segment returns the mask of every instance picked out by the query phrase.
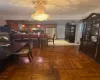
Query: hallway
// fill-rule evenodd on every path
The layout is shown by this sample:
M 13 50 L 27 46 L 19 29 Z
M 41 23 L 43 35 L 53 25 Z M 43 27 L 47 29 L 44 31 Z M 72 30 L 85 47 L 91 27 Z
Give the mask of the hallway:
M 34 57 L 31 63 L 29 62 L 27 58 L 20 58 L 19 63 L 14 64 L 10 65 L 2 74 L 1 73 L 0 80 L 100 80 L 100 64 L 99 64 L 95 62 L 90 58 L 82 53 L 77 51 L 77 48 L 74 46 L 66 46 L 64 47 L 58 46 L 54 47 L 49 47 L 38 49 L 33 49 L 33 53 Z

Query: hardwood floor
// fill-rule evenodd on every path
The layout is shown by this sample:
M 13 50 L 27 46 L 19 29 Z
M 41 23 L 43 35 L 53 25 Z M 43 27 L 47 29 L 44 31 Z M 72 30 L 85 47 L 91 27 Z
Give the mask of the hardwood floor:
M 15 64 L 10 65 L 0 76 L 0 80 L 100 80 L 100 64 L 99 64 L 95 62 L 90 58 L 82 53 L 77 51 L 77 48 L 74 46 L 69 46 L 65 47 L 61 46 L 63 47 L 47 47 L 39 49 L 33 49 L 33 53 L 34 57 L 31 63 L 29 61 L 27 57 L 22 58 L 22 56 L 18 61 L 20 62 L 15 62 Z

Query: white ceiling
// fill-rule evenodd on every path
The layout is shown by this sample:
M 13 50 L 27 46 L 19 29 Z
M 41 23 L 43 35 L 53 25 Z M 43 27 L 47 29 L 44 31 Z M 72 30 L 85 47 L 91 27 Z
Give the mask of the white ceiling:
M 99 12 L 100 4 L 100 0 L 45 0 L 47 1 L 46 10 L 46 11 L 50 16 L 51 21 L 52 19 L 54 20 L 58 19 L 57 20 L 61 19 L 59 20 L 77 20 L 83 18 L 93 12 L 97 12 L 95 11 Z M 34 8 L 32 2 L 33 1 L 35 0 L 0 0 L 0 14 L 3 19 L 31 19 L 30 16 L 34 11 Z

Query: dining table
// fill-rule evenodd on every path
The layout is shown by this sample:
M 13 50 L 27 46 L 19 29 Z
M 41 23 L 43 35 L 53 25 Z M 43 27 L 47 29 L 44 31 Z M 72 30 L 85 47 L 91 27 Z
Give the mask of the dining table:
M 7 43 L 3 44 L 5 43 L 0 43 L 0 59 L 3 59 L 8 57 L 12 55 L 12 54 L 17 52 L 18 51 L 27 44 L 29 43 L 27 42 L 15 42 L 13 43 L 9 44 L 11 43 Z
M 10 44 L 9 43 L 5 43 L 4 45 L 4 43 L 0 43 L 0 72 L 2 72 L 9 64 L 10 63 L 14 62 L 12 61 L 13 59 L 13 54 L 20 50 L 22 48 L 29 43 L 27 42 L 15 42 Z
M 33 41 L 37 41 L 38 42 L 38 46 L 41 47 L 42 43 L 42 42 L 44 39 L 47 44 L 48 35 L 46 34 L 37 34 L 31 33 L 23 34 L 17 33 L 12 35 L 12 39 L 18 41 L 23 41 L 21 42 L 26 41 L 30 39 L 32 39 Z M 34 42 L 34 46 L 35 44 L 37 42 Z
M 13 43 L 9 46 L 9 48 L 10 52 L 14 53 L 18 51 L 26 45 L 29 43 L 27 42 L 15 42 Z

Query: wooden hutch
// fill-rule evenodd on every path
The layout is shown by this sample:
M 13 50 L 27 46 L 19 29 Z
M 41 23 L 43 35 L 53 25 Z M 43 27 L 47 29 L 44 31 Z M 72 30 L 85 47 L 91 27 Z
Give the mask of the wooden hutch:
M 67 23 L 65 27 L 65 40 L 66 40 L 71 43 L 74 43 L 75 41 L 75 35 L 76 25 L 75 24 Z
M 81 51 L 87 55 L 92 58 L 97 62 L 100 62 L 100 14 L 94 13 L 90 14 L 86 19 L 83 19 L 83 24 L 84 24 L 82 36 L 81 41 L 80 47 L 80 51 Z

